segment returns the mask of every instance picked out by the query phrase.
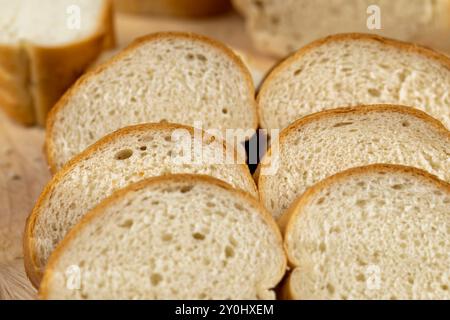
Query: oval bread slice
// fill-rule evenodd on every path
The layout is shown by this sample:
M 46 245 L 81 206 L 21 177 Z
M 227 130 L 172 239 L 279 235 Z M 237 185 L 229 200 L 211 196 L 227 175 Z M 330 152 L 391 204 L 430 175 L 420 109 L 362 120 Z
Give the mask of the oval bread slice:
M 24 244 L 26 270 L 35 287 L 39 284 L 43 270 L 51 253 L 66 234 L 87 212 L 116 190 L 143 179 L 173 173 L 190 173 L 210 175 L 230 183 L 234 187 L 241 189 L 257 197 L 257 188 L 245 162 L 239 163 L 234 149 L 227 148 L 223 141 L 207 134 L 198 129 L 174 124 L 144 124 L 125 128 L 105 137 L 69 162 L 62 170 L 57 173 L 45 188 L 27 222 Z M 229 153 L 236 156 L 235 162 L 225 162 Z
M 295 299 L 450 299 L 450 280 L 449 276 L 450 256 L 450 184 L 436 178 L 421 170 L 409 167 L 386 165 L 373 165 L 349 170 L 331 177 L 310 188 L 292 207 L 286 218 L 288 223 L 285 235 L 285 247 L 293 270 L 284 288 L 285 297 Z
M 261 200 L 268 210 L 277 218 L 309 187 L 327 177 L 349 168 L 377 163 L 387 163 L 411 166 L 428 171 L 443 180 L 450 181 L 450 132 L 443 127 L 441 123 L 421 111 L 408 107 L 384 105 L 374 105 L 374 106 L 354 107 L 330 110 L 311 115 L 297 121 L 281 132 L 278 147 L 272 147 L 263 162 L 268 164 L 272 158 L 278 170 L 265 174 L 264 167 L 259 170 L 258 186 Z
M 397 41 L 373 35 L 357 34 L 340 34 L 318 40 L 301 49 L 274 68 L 264 82 L 257 98 L 258 102 L 261 126 L 267 129 L 282 129 L 303 116 L 328 109 L 351 106 L 377 104 L 399 104 L 417 108 L 428 113 L 442 122 L 450 130 L 450 59 L 446 56 L 416 45 Z
M 92 211 L 71 231 L 51 257 L 40 290 L 40 297 L 46 299 L 275 299 L 273 289 L 282 278 L 286 268 L 286 258 L 283 250 L 281 235 L 273 219 L 255 199 L 247 194 L 230 188 L 227 184 L 209 177 L 182 175 L 151 179 L 138 183 L 116 193 Z M 74 282 L 67 270 L 80 272 L 79 281 Z
M 198 35 L 185 33 L 157 33 L 138 39 L 114 58 L 83 76 L 61 99 L 49 115 L 47 126 L 47 154 L 50 165 L 54 172 L 74 156 L 105 135 L 126 126 L 144 123 L 165 121 L 214 130 L 239 129 L 254 132 L 258 123 L 254 87 L 250 73 L 239 57 L 230 49 L 221 43 Z

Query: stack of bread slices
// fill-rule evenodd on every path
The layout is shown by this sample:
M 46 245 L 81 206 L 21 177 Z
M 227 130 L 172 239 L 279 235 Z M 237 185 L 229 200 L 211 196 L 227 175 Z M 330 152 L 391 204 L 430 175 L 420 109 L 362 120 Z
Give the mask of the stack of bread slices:
M 250 74 L 242 62 L 227 46 L 199 35 L 180 33 L 157 33 L 137 40 L 120 54 L 83 76 L 59 101 L 48 117 L 46 147 L 49 166 L 55 175 L 43 191 L 28 220 L 24 240 L 25 266 L 29 277 L 44 299 L 450 299 L 450 183 L 450 60 L 445 56 L 415 45 L 364 34 L 344 34 L 318 40 L 284 60 L 269 73 L 256 97 Z M 253 136 L 259 126 L 271 137 L 271 146 L 252 178 L 240 145 Z

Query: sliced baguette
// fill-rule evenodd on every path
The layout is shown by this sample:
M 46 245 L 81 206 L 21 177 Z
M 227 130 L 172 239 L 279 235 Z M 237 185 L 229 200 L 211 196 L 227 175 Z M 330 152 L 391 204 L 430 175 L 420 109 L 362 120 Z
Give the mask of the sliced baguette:
M 423 171 L 409 167 L 386 165 L 373 165 L 349 170 L 331 177 L 310 188 L 292 207 L 287 215 L 288 224 L 285 233 L 285 247 L 293 270 L 284 289 L 285 298 L 300 299 L 450 299 L 449 283 L 450 247 L 450 185 Z
M 108 62 L 85 75 L 66 93 L 49 115 L 47 130 L 47 153 L 50 166 L 54 169 L 58 169 L 72 157 L 105 135 L 124 126 L 141 123 L 167 121 L 215 130 L 237 129 L 248 130 L 250 136 L 257 126 L 257 112 L 251 75 L 239 57 L 222 44 L 202 36 L 185 33 L 157 33 L 139 39 L 126 49 Z
M 43 270 L 51 253 L 66 234 L 87 212 L 116 190 L 143 179 L 151 177 L 176 173 L 190 173 L 210 175 L 230 183 L 233 187 L 244 190 L 256 198 L 258 193 L 254 181 L 244 160 L 239 160 L 234 149 L 226 147 L 222 140 L 206 134 L 199 129 L 173 124 L 147 124 L 125 128 L 105 137 L 73 159 L 53 177 L 41 195 L 27 222 L 24 242 L 25 262 L 28 275 L 35 286 L 39 285 Z
M 103 50 L 114 45 L 113 17 L 111 0 L 44 0 L 40 1 L 32 0 L 0 0 L 0 27 L 3 31 L 0 35 L 0 107 L 16 120 L 27 125 L 37 124 L 44 125 L 46 120 L 47 113 L 57 100 Z M 79 12 L 81 22 L 78 28 L 74 22 L 73 28 L 68 24 L 74 21 Z
M 280 233 L 273 219 L 255 199 L 247 194 L 233 189 L 228 185 L 213 178 L 201 176 L 175 175 L 146 180 L 119 191 L 103 202 L 88 214 L 67 236 L 52 255 L 40 289 L 40 297 L 44 299 L 275 299 L 275 294 L 272 290 L 282 278 L 286 269 L 286 261 Z M 66 271 L 73 269 L 78 267 L 81 275 L 79 290 L 72 290 L 66 284 L 75 284 Z
M 450 1 L 446 0 L 316 0 L 286 0 L 282 1 L 264 0 L 233 0 L 235 7 L 245 16 L 248 31 L 256 47 L 263 52 L 278 56 L 284 56 L 298 49 L 309 42 L 333 33 L 352 32 L 370 32 L 407 41 L 417 42 L 443 50 L 449 50 L 448 38 L 450 34 Z M 379 20 L 382 28 L 369 31 L 368 22 L 370 27 L 375 22 L 373 18 L 378 18 L 374 6 L 378 6 L 380 13 Z
M 261 201 L 276 219 L 309 187 L 329 176 L 349 168 L 377 163 L 387 163 L 414 166 L 428 171 L 443 180 L 450 181 L 450 133 L 436 120 L 421 111 L 408 107 L 384 105 L 353 107 L 325 111 L 311 115 L 297 121 L 281 132 L 278 147 L 270 150 L 262 163 L 276 165 L 277 171 L 265 173 L 266 166 L 260 165 L 258 184 Z
M 281 129 L 303 116 L 327 109 L 350 106 L 385 103 L 390 104 L 397 104 L 415 107 L 428 113 L 442 122 L 450 129 L 450 59 L 429 49 L 372 35 L 358 34 L 341 34 L 319 40 L 305 47 L 278 65 L 268 76 L 264 82 L 258 96 L 261 127 L 269 129 Z

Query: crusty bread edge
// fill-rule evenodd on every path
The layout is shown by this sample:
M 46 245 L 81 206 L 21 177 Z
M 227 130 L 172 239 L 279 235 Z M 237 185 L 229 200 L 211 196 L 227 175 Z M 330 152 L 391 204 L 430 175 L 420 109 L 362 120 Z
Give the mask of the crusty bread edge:
M 260 126 L 265 129 L 269 129 L 264 119 L 264 110 L 262 110 L 260 102 L 261 98 L 270 87 L 272 82 L 279 74 L 283 72 L 293 63 L 303 58 L 306 54 L 315 49 L 322 46 L 333 42 L 353 40 L 362 41 L 374 41 L 390 47 L 402 50 L 405 52 L 410 52 L 420 54 L 425 58 L 437 61 L 450 72 L 450 58 L 445 55 L 427 47 L 412 43 L 392 39 L 373 34 L 355 33 L 343 33 L 326 37 L 315 41 L 305 46 L 294 53 L 289 55 L 272 69 L 266 76 L 262 83 L 256 99 L 258 108 L 258 114 L 260 122 Z
M 39 197 L 26 223 L 23 243 L 25 270 L 30 280 L 37 289 L 42 277 L 41 269 L 37 262 L 34 250 L 35 246 L 33 241 L 33 237 L 36 220 L 40 214 L 42 205 L 48 195 L 54 188 L 78 163 L 83 161 L 89 157 L 104 146 L 115 140 L 132 132 L 144 132 L 148 130 L 174 130 L 179 129 L 188 130 L 193 137 L 195 130 L 202 132 L 202 137 L 209 136 L 199 129 L 195 129 L 191 127 L 183 125 L 167 123 L 150 123 L 131 126 L 120 129 L 104 137 L 69 161 L 57 174 L 53 176 L 52 180 L 48 183 Z M 242 173 L 253 187 L 253 197 L 258 197 L 258 191 L 255 183 L 246 164 L 237 164 Z M 232 147 L 223 142 L 225 153 Z M 233 148 L 235 160 L 238 156 L 238 152 Z
M 77 236 L 79 232 L 95 218 L 103 214 L 105 209 L 111 206 L 129 193 L 132 193 L 150 186 L 162 183 L 166 185 L 172 182 L 186 182 L 208 184 L 212 184 L 232 193 L 236 196 L 249 202 L 260 212 L 265 223 L 271 228 L 278 239 L 277 244 L 280 250 L 284 255 L 283 263 L 280 269 L 279 274 L 274 281 L 274 287 L 281 281 L 285 273 L 287 265 L 287 259 L 285 254 L 282 235 L 276 223 L 268 211 L 256 199 L 245 192 L 233 188 L 228 184 L 213 177 L 202 175 L 178 174 L 176 175 L 169 175 L 152 178 L 135 183 L 123 189 L 119 190 L 109 197 L 104 200 L 97 206 L 84 216 L 82 220 L 75 226 L 61 242 L 50 257 L 39 291 L 39 295 L 40 299 L 48 299 L 48 287 L 54 271 L 54 266 L 65 249 Z
M 146 43 L 165 38 L 174 38 L 189 39 L 195 41 L 199 41 L 210 46 L 224 54 L 234 62 L 236 66 L 240 69 L 246 81 L 248 87 L 249 95 L 252 99 L 252 110 L 255 120 L 252 129 L 257 129 L 259 121 L 258 118 L 258 108 L 255 98 L 255 89 L 252 77 L 248 69 L 240 57 L 231 49 L 224 44 L 215 40 L 198 34 L 183 32 L 158 32 L 141 37 L 132 42 L 130 45 L 106 62 L 94 68 L 82 76 L 78 80 L 61 98 L 52 109 L 47 117 L 46 140 L 46 157 L 52 172 L 55 172 L 56 166 L 54 157 L 55 147 L 52 139 L 53 135 L 53 130 L 56 116 L 67 104 L 67 103 L 79 88 L 92 77 L 112 67 L 115 63 L 120 61 L 133 51 Z
M 292 268 L 292 273 L 299 264 L 292 255 L 289 250 L 287 238 L 292 231 L 295 219 L 302 213 L 302 209 L 308 204 L 309 200 L 324 189 L 347 179 L 351 177 L 360 176 L 373 173 L 380 171 L 390 173 L 405 173 L 413 175 L 419 179 L 424 180 L 435 185 L 450 194 L 450 184 L 423 170 L 416 168 L 407 166 L 386 164 L 374 164 L 366 166 L 357 167 L 346 170 L 324 179 L 308 189 L 303 195 L 298 198 L 288 210 L 284 214 L 281 219 L 283 221 L 283 226 L 281 226 L 284 242 L 284 246 L 288 261 L 288 265 Z M 282 294 L 285 299 L 296 299 L 295 294 L 290 283 L 290 278 L 284 284 L 282 290 Z
M 324 119 L 331 118 L 337 115 L 354 114 L 383 113 L 397 113 L 414 117 L 419 119 L 433 126 L 437 132 L 450 140 L 450 132 L 441 122 L 422 111 L 411 107 L 398 105 L 380 104 L 378 105 L 364 105 L 352 107 L 347 107 L 334 109 L 330 109 L 312 114 L 299 119 L 281 131 L 279 138 L 279 142 L 280 148 L 283 144 L 285 139 L 292 133 L 300 128 L 310 124 L 311 123 L 320 121 Z M 266 155 L 265 154 L 256 171 L 259 174 L 255 176 L 256 177 L 260 200 L 264 203 L 265 196 L 264 187 L 266 178 L 264 174 L 260 174 L 263 165 L 272 154 L 272 148 L 269 148 Z

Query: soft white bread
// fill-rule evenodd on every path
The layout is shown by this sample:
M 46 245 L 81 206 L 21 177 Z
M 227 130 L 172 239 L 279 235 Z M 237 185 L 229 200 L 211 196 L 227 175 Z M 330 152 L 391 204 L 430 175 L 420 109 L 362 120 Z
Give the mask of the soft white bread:
M 377 163 L 387 163 L 411 166 L 423 169 L 446 181 L 450 181 L 450 132 L 439 122 L 421 111 L 407 107 L 383 105 L 330 110 L 311 115 L 297 121 L 281 132 L 278 147 L 272 147 L 263 160 L 258 179 L 258 187 L 261 201 L 276 219 L 309 187 L 327 177 L 349 168 Z M 266 164 L 270 169 L 274 164 L 278 171 L 265 173 Z
M 256 47 L 263 52 L 279 56 L 283 56 L 296 50 L 311 41 L 334 33 L 355 32 L 372 32 L 384 36 L 396 38 L 400 40 L 417 42 L 443 50 L 448 50 L 450 47 L 446 40 L 450 34 L 450 1 L 446 0 L 307 0 L 285 0 L 281 1 L 267 0 L 233 0 L 236 8 L 245 16 L 248 30 Z M 375 4 L 380 10 L 381 29 L 369 30 L 367 21 L 373 26 L 373 17 L 377 17 L 373 8 Z
M 285 60 L 272 71 L 264 82 L 258 96 L 260 119 L 262 127 L 270 129 L 281 129 L 303 116 L 327 109 L 365 104 L 397 104 L 415 107 L 424 111 L 441 121 L 450 129 L 450 59 L 429 49 L 376 36 L 360 34 L 342 34 L 319 40 L 307 46 Z
M 119 191 L 91 211 L 68 235 L 52 255 L 40 289 L 40 297 L 44 299 L 275 299 L 275 294 L 272 290 L 282 278 L 286 269 L 286 261 L 280 233 L 273 219 L 255 199 L 247 194 L 233 189 L 228 185 L 218 180 L 203 176 L 175 175 L 146 180 Z M 67 284 L 76 284 L 66 270 L 80 270 L 79 290 L 72 290 Z
M 450 185 L 421 170 L 409 167 L 381 165 L 374 165 L 349 170 L 322 181 L 307 191 L 291 208 L 285 235 L 285 245 L 289 262 L 293 269 L 284 289 L 285 298 L 300 299 L 450 299 L 450 254 Z
M 165 15 L 187 17 L 202 17 L 222 13 L 228 11 L 231 7 L 230 0 L 194 0 L 196 1 L 188 0 L 115 0 L 115 6 L 119 12 L 143 14 L 150 14 Z
M 74 158 L 60 171 L 52 179 L 44 190 L 27 222 L 25 233 L 24 246 L 26 270 L 34 285 L 38 286 L 48 259 L 55 247 L 72 227 L 91 209 L 116 190 L 143 179 L 151 177 L 176 173 L 191 173 L 209 175 L 227 182 L 234 187 L 246 191 L 256 198 L 258 194 L 254 181 L 244 160 L 238 159 L 236 151 L 226 146 L 222 140 L 202 132 L 201 130 L 174 124 L 146 124 L 125 128 L 105 137 Z
M 100 53 L 106 47 L 113 46 L 114 38 L 112 4 L 110 0 L 0 0 L 0 31 L 0 98 L 0 105 L 11 117 L 27 125 L 38 123 L 44 125 L 48 111 L 64 92 Z M 78 25 L 76 18 L 82 20 Z
M 138 39 L 129 47 L 108 62 L 85 75 L 66 93 L 49 115 L 47 126 L 47 153 L 50 166 L 54 169 L 59 168 L 72 157 L 103 136 L 121 127 L 141 123 L 166 121 L 217 130 L 236 129 L 249 130 L 250 136 L 257 126 L 257 114 L 252 79 L 248 70 L 239 58 L 231 50 L 222 44 L 201 36 L 187 33 L 157 33 Z M 241 140 L 249 139 L 248 135 Z

